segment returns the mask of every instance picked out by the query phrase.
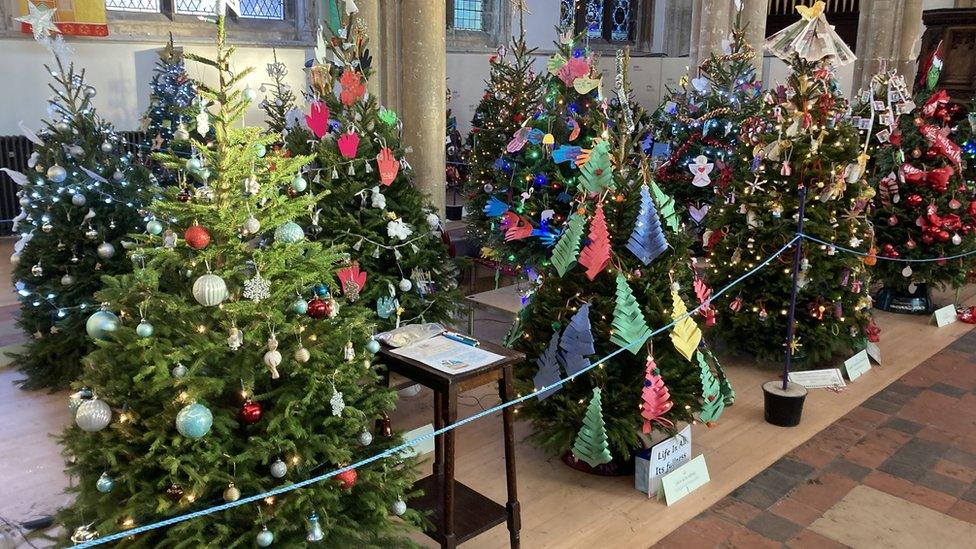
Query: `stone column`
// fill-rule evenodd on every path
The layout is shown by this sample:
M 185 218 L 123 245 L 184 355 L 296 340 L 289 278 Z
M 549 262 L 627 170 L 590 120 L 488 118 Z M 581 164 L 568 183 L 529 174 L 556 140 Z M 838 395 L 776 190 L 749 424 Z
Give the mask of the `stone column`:
M 732 13 L 734 9 L 730 0 L 701 0 L 699 4 L 699 23 L 698 44 L 693 66 L 697 66 L 709 57 L 711 53 L 721 53 L 721 44 L 723 40 L 728 38 L 731 26 Z M 696 48 L 693 43 L 692 48 Z
M 892 68 L 897 52 L 897 39 L 901 33 L 901 10 L 905 0 L 862 0 L 860 7 L 859 23 L 855 65 L 853 77 L 853 94 L 869 84 L 871 77 L 883 67 Z M 915 20 L 920 28 L 920 17 Z
M 744 24 L 747 24 L 745 35 L 747 43 L 755 49 L 756 53 L 756 57 L 754 63 L 758 74 L 761 74 L 763 63 L 763 57 L 764 53 L 763 46 L 766 36 L 766 21 L 768 6 L 768 0 L 744 0 L 741 17 Z
M 429 195 L 431 203 L 443 218 L 446 197 L 445 184 L 445 153 L 444 142 L 446 130 L 446 3 L 441 1 L 421 0 L 400 0 L 400 14 L 402 94 L 401 99 L 405 142 L 414 151 L 407 157 L 414 170 L 414 185 Z
M 401 64 L 401 38 L 399 20 L 400 22 L 400 2 L 396 0 L 377 0 L 379 4 L 380 29 L 377 33 L 381 37 L 384 55 L 380 56 L 377 71 L 383 75 L 380 79 L 380 96 L 385 107 L 399 112 L 403 109 L 400 100 L 401 78 L 400 68 Z
M 906 0 L 901 17 L 900 42 L 898 53 L 898 60 L 895 67 L 911 88 L 917 69 L 917 60 L 920 50 L 923 25 L 920 23 L 923 9 L 923 0 Z
M 693 10 L 692 3 L 687 0 L 668 0 L 665 9 L 666 16 L 663 21 L 654 21 L 654 32 L 664 32 L 663 51 L 668 57 L 678 57 L 690 54 L 692 29 L 692 20 Z

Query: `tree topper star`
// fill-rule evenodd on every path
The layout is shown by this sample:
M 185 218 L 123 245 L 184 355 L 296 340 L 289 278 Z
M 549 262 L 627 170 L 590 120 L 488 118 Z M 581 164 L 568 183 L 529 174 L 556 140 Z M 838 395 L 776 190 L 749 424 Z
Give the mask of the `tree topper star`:
M 49 8 L 45 5 L 38 5 L 32 2 L 28 2 L 29 13 L 14 20 L 30 25 L 33 33 L 34 39 L 40 42 L 45 42 L 50 39 L 50 33 L 60 33 L 53 20 L 57 8 Z

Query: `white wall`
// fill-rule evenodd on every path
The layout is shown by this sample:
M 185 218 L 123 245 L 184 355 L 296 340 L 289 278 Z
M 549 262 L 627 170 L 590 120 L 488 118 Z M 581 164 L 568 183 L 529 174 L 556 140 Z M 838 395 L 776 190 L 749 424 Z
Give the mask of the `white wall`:
M 140 119 L 148 104 L 150 82 L 153 68 L 157 59 L 158 44 L 86 41 L 74 41 L 69 38 L 76 67 L 86 69 L 86 82 L 97 89 L 94 105 L 101 116 L 113 123 L 118 130 L 133 130 L 138 128 Z M 0 135 L 20 134 L 17 122 L 22 120 L 29 127 L 38 128 L 42 119 L 46 118 L 46 100 L 51 94 L 47 84 L 53 81 L 42 66 L 46 63 L 51 64 L 53 59 L 50 53 L 38 43 L 27 39 L 0 39 L 0 65 L 3 69 L 2 107 L 0 111 Z M 255 89 L 267 80 L 265 66 L 271 59 L 271 48 L 240 47 L 235 55 L 234 68 L 241 69 L 252 65 L 255 70 L 244 82 Z M 304 48 L 278 49 L 278 58 L 292 67 L 289 76 L 296 90 L 303 88 L 303 68 L 306 56 Z M 212 70 L 189 60 L 186 68 L 191 77 L 211 82 Z M 248 123 L 261 124 L 263 117 L 256 101 L 245 117 Z M 185 51 L 213 56 L 213 48 L 187 45 Z

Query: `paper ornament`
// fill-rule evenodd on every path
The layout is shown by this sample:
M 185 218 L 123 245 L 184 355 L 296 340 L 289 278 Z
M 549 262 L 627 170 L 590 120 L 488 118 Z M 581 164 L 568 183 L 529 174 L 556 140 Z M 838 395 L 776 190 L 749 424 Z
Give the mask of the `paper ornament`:
M 596 210 L 593 219 L 590 224 L 589 243 L 584 247 L 579 256 L 578 263 L 586 268 L 586 276 L 592 281 L 608 264 L 610 260 L 610 241 L 602 204 L 602 202 L 597 204 Z
M 523 239 L 531 236 L 533 229 L 531 220 L 525 216 L 520 216 L 511 211 L 507 211 L 504 215 L 504 225 L 507 227 L 505 231 L 505 240 L 510 241 Z
M 710 174 L 714 168 L 714 164 L 709 162 L 707 157 L 703 155 L 698 155 L 688 167 L 693 176 L 692 185 L 699 187 L 708 187 L 711 183 Z
M 710 205 L 706 203 L 707 204 L 695 205 L 689 205 L 688 210 L 689 216 L 695 223 L 700 225 L 710 209 Z
M 583 231 L 584 219 L 581 215 L 574 213 L 570 215 L 566 224 L 566 228 L 553 250 L 551 261 L 560 277 L 564 276 L 576 263 L 576 260 L 579 253 L 579 246 Z
M 387 227 L 387 236 L 391 238 L 397 238 L 401 241 L 405 241 L 409 236 L 413 234 L 413 231 L 408 224 L 403 221 L 401 217 L 388 222 Z
M 711 326 L 715 324 L 716 313 L 715 308 L 711 306 L 710 301 L 712 290 L 705 282 L 702 277 L 696 274 L 694 278 L 693 287 L 700 304 L 699 312 L 706 320 L 706 326 Z
M 337 143 L 340 153 L 344 158 L 351 159 L 356 157 L 360 140 L 359 135 L 351 129 L 344 133 L 337 141 Z
M 483 209 L 484 214 L 489 217 L 498 217 L 504 214 L 509 210 L 510 206 L 506 203 L 494 196 L 490 196 Z
M 590 69 L 589 63 L 587 59 L 582 57 L 574 57 L 565 62 L 559 69 L 558 76 L 567 87 L 574 86 L 574 82 L 578 79 L 588 76 Z
M 721 392 L 720 384 L 713 374 L 705 359 L 703 353 L 699 352 L 697 356 L 698 365 L 700 369 L 700 377 L 702 388 L 702 407 L 699 412 L 699 419 L 706 424 L 710 424 L 718 419 L 721 415 L 724 409 L 725 405 Z
M 628 250 L 636 256 L 646 266 L 667 249 L 667 244 L 655 204 L 651 197 L 648 186 L 644 184 L 641 189 L 641 204 L 637 219 L 633 230 L 626 246 Z
M 585 462 L 593 468 L 610 462 L 612 458 L 602 413 L 601 389 L 594 387 L 592 396 L 586 410 L 583 420 L 583 424 L 579 431 L 572 448 L 572 454 L 578 459 Z
M 588 316 L 590 304 L 585 302 L 572 318 L 562 334 L 559 345 L 558 359 L 564 368 L 568 376 L 574 375 L 591 365 L 587 356 L 594 354 L 595 350 L 590 321 Z
M 608 141 L 602 139 L 589 151 L 584 151 L 577 160 L 578 165 L 582 161 L 579 181 L 582 188 L 586 191 L 592 193 L 598 193 L 608 188 L 614 188 L 613 177 L 610 154 L 610 145 Z
M 560 145 L 552 151 L 552 160 L 557 164 L 568 162 L 575 162 L 580 153 L 581 148 L 577 146 Z
M 797 5 L 796 9 L 802 16 L 801 20 L 772 35 L 765 40 L 764 48 L 788 63 L 795 54 L 809 62 L 817 62 L 822 60 L 831 65 L 837 67 L 851 63 L 856 59 L 855 55 L 827 21 L 823 13 L 826 6 L 822 0 L 818 0 L 811 6 Z
M 548 72 L 554 76 L 558 75 L 561 69 L 566 63 L 566 59 L 561 55 L 557 53 L 551 57 L 547 61 L 547 68 Z
M 528 136 L 532 129 L 527 127 L 522 127 L 517 130 L 509 142 L 506 147 L 506 152 L 514 154 L 522 149 L 527 142 Z
M 897 204 L 900 200 L 899 187 L 897 181 L 897 175 L 893 172 L 891 172 L 880 180 L 878 186 L 878 195 L 881 202 L 885 207 L 889 207 L 893 204 Z
M 672 232 L 677 232 L 680 228 L 680 218 L 676 211 L 674 199 L 663 191 L 656 183 L 652 181 L 650 187 L 651 193 L 656 204 L 659 213 L 664 223 L 670 228 Z
M 337 276 L 340 281 L 343 293 L 350 302 L 356 301 L 365 285 L 367 273 L 360 270 L 358 262 L 354 261 L 350 266 L 339 269 L 336 272 Z
M 568 137 L 568 141 L 572 142 L 576 140 L 579 136 L 581 132 L 581 126 L 574 118 L 570 117 L 567 120 L 567 127 L 570 128 L 570 133 Z
M 400 165 L 398 161 L 393 156 L 390 147 L 383 147 L 376 158 L 380 176 L 380 180 L 383 185 L 388 186 L 392 184 L 396 178 L 399 171 Z
M 735 392 L 726 374 L 717 359 L 713 354 L 709 352 L 709 356 L 715 365 L 719 378 L 720 393 L 725 406 L 730 406 L 734 404 L 735 398 Z
M 365 94 L 366 88 L 361 76 L 357 70 L 347 67 L 343 72 L 340 78 L 340 93 L 339 98 L 342 104 L 348 107 L 353 105 Z
M 543 353 L 536 361 L 538 368 L 537 372 L 533 379 L 534 386 L 537 390 L 555 383 L 560 380 L 560 374 L 558 358 L 559 333 L 557 330 L 552 336 L 548 346 Z M 561 385 L 547 390 L 540 393 L 536 396 L 538 400 L 543 400 L 560 389 Z
M 657 367 L 652 355 L 648 354 L 646 365 L 646 371 L 644 385 L 641 395 L 641 415 L 643 419 L 642 433 L 650 435 L 652 428 L 652 423 L 657 422 L 671 426 L 671 422 L 662 418 L 673 406 L 669 391 L 658 371 Z
M 306 124 L 316 137 L 321 138 L 328 132 L 330 112 L 326 103 L 322 101 L 316 101 L 311 104 L 310 113 L 305 116 Z
M 583 77 L 581 78 L 577 78 L 573 83 L 573 87 L 579 94 L 584 95 L 588 94 L 599 86 L 601 82 L 601 78 L 595 78 Z
M 692 358 L 701 341 L 702 337 L 700 329 L 690 316 L 686 316 L 688 312 L 686 306 L 677 290 L 672 289 L 672 295 L 673 305 L 672 318 L 675 322 L 670 335 L 672 341 L 674 346 L 687 360 L 692 361 Z
M 651 335 L 651 331 L 647 325 L 639 305 L 635 299 L 624 275 L 618 271 L 616 279 L 616 300 L 613 315 L 611 341 L 620 347 L 625 348 L 635 355 L 640 351 L 643 345 Z

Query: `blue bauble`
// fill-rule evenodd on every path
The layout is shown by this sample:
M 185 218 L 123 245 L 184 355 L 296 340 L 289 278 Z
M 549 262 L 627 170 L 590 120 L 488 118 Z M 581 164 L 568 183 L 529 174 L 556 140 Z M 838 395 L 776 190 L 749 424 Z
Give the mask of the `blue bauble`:
M 259 143 L 254 145 L 254 149 L 255 153 L 258 157 L 264 157 L 266 153 L 266 147 Z
M 204 405 L 198 403 L 194 403 L 184 407 L 178 414 L 176 420 L 176 427 L 180 434 L 189 438 L 199 438 L 204 436 L 209 432 L 213 422 L 213 416 L 211 411 Z
M 274 235 L 276 241 L 286 243 L 296 243 L 302 241 L 305 237 L 303 229 L 296 223 L 290 221 L 283 224 L 276 229 Z
M 268 547 L 273 543 L 274 539 L 274 534 L 270 531 L 265 528 L 256 537 L 256 544 L 261 547 Z
M 136 331 L 137 335 L 141 338 L 148 338 L 152 336 L 154 331 L 154 328 L 152 324 L 144 320 L 143 320 L 136 326 Z
M 300 175 L 296 175 L 296 176 L 291 183 L 291 187 L 297 192 L 301 192 L 305 191 L 308 185 L 307 181 Z
M 202 161 L 198 158 L 194 157 L 187 160 L 186 165 L 187 170 L 192 171 L 199 171 L 202 167 Z
M 367 351 L 374 354 L 380 352 L 380 343 L 375 339 L 371 339 L 366 345 Z
M 320 283 L 314 286 L 313 290 L 316 295 L 322 298 L 330 297 L 330 292 L 329 288 L 326 284 Z
M 308 303 L 304 298 L 299 298 L 293 303 L 292 308 L 295 313 L 302 315 L 306 314 L 308 307 Z
M 150 234 L 154 235 L 158 235 L 162 233 L 163 229 L 163 224 L 159 221 L 154 219 L 150 221 L 146 224 L 146 231 Z
M 91 338 L 106 340 L 114 332 L 118 329 L 119 318 L 112 312 L 103 310 L 95 313 L 90 316 L 86 322 L 86 332 Z
M 107 474 L 108 473 L 103 472 L 96 482 L 96 488 L 99 492 L 103 493 L 107 493 L 111 492 L 114 487 L 114 479 Z

